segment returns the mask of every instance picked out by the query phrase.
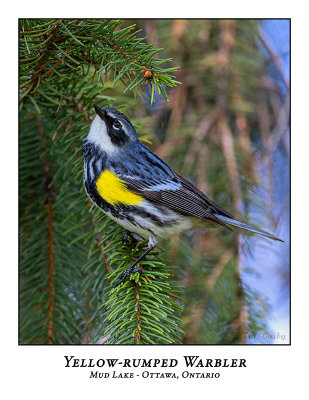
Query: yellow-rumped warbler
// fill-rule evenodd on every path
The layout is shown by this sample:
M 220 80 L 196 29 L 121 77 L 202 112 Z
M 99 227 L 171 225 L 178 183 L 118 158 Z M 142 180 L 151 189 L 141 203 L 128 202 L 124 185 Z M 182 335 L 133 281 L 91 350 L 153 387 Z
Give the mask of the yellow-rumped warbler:
M 109 107 L 103 108 L 93 105 L 97 114 L 92 122 L 89 134 L 83 143 L 84 165 L 84 186 L 89 197 L 102 211 L 125 228 L 129 232 L 149 240 L 147 249 L 127 270 L 116 285 L 120 284 L 130 273 L 142 270 L 134 268 L 138 262 L 156 246 L 159 238 L 166 238 L 194 227 L 202 227 L 213 226 L 217 224 L 226 227 L 231 225 L 254 232 L 275 240 L 281 240 L 269 233 L 234 219 L 232 215 L 216 204 L 190 182 L 172 170 L 167 164 L 140 142 L 133 126 L 127 117 L 119 111 Z

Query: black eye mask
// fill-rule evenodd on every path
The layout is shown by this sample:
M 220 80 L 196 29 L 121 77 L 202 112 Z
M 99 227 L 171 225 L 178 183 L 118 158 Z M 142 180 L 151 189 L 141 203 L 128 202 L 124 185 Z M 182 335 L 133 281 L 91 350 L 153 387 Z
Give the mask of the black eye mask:
M 115 118 L 110 116 L 104 109 L 102 109 L 96 105 L 94 105 L 95 110 L 97 114 L 105 123 L 107 127 L 107 132 L 110 138 L 112 143 L 116 146 L 123 146 L 129 139 L 129 138 L 123 130 L 122 127 L 121 123 L 116 119 Z M 119 128 L 114 128 L 114 124 L 118 125 L 119 123 Z
M 117 122 L 119 122 L 115 119 L 107 115 L 107 117 L 105 120 L 105 122 L 107 126 L 107 132 L 110 138 L 112 143 L 116 146 L 123 146 L 129 139 L 129 138 L 126 134 L 122 128 L 122 125 L 120 124 L 119 128 L 114 128 L 114 124 L 118 125 Z

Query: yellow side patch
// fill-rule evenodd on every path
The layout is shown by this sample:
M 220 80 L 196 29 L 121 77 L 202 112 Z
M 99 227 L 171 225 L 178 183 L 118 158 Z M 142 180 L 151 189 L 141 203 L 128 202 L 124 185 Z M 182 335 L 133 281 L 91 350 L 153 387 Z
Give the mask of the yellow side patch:
M 100 175 L 96 183 L 97 190 L 101 197 L 105 200 L 111 204 L 115 205 L 119 204 L 134 205 L 141 205 L 143 198 L 142 196 L 135 194 L 128 190 L 125 185 L 125 182 L 120 179 L 112 172 L 108 170 L 104 170 Z

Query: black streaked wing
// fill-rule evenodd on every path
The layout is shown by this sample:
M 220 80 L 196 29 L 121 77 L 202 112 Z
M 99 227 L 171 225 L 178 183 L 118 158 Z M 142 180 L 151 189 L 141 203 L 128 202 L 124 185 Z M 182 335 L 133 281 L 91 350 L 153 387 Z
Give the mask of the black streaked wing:
M 170 178 L 150 183 L 146 180 L 138 180 L 128 177 L 119 177 L 126 182 L 128 189 L 137 194 L 141 195 L 146 199 L 169 207 L 183 214 L 209 220 L 230 229 L 226 224 L 216 218 L 215 213 L 221 214 L 228 217 L 233 218 L 229 213 L 213 202 L 196 187 L 186 179 L 175 173 L 174 174 L 173 178 Z
M 185 188 L 186 188 L 194 193 L 199 197 L 203 199 L 207 206 L 212 208 L 219 214 L 221 214 L 230 218 L 234 219 L 233 215 L 228 212 L 210 199 L 193 184 L 191 182 L 184 178 L 180 175 L 174 172 L 175 175 Z

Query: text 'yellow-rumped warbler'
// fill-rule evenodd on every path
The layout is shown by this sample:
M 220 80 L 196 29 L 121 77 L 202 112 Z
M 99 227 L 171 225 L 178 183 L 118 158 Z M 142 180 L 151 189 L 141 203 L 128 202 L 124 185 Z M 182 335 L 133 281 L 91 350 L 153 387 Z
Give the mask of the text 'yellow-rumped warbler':
M 127 231 L 149 240 L 147 249 L 127 270 L 115 286 L 119 285 L 128 275 L 141 269 L 134 269 L 141 259 L 151 251 L 157 244 L 159 238 L 166 238 L 194 227 L 208 227 L 216 225 L 227 227 L 231 225 L 254 232 L 275 240 L 281 240 L 271 234 L 237 220 L 228 212 L 216 204 L 190 182 L 172 170 L 167 164 L 140 142 L 133 126 L 126 116 L 113 108 L 101 108 L 94 105 L 97 114 L 93 121 L 88 135 L 83 144 L 84 164 L 84 183 L 87 194 L 96 205 L 111 218 L 124 227 Z

